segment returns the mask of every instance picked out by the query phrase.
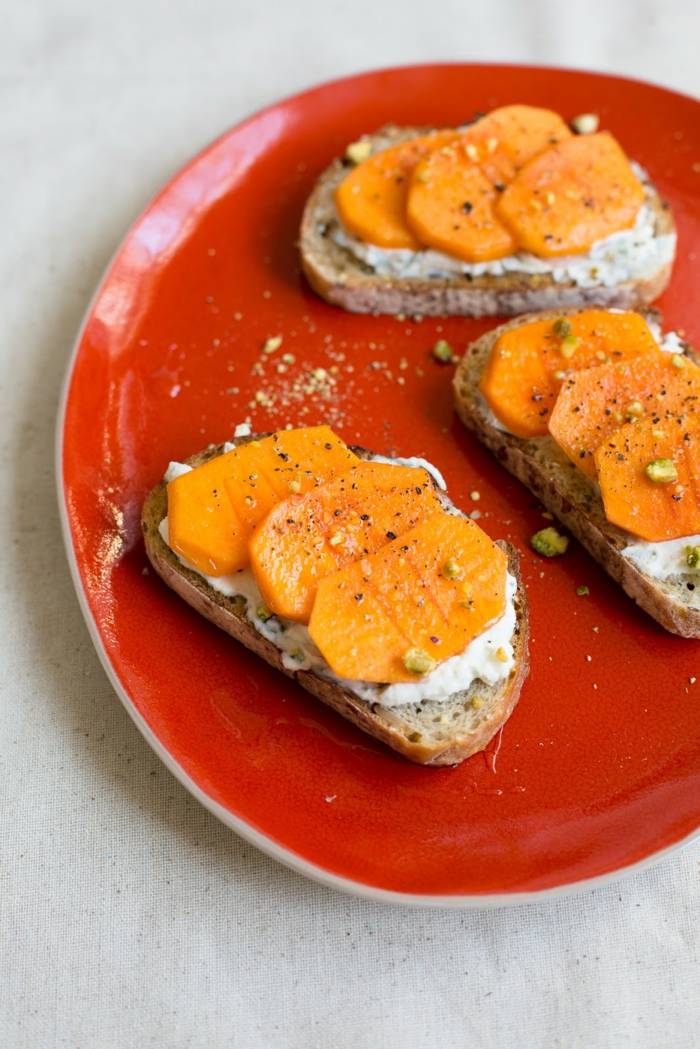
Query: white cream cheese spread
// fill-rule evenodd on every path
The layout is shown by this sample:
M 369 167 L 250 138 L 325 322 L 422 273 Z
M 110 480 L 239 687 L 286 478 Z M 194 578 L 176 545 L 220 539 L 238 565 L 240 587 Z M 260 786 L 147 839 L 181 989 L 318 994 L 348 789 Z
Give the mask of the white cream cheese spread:
M 694 535 L 676 539 L 657 542 L 636 541 L 623 549 L 622 554 L 645 574 L 655 579 L 664 580 L 683 575 L 697 576 L 699 598 L 700 596 L 700 570 L 689 567 L 687 560 L 687 548 L 700 547 L 700 535 Z
M 253 627 L 280 650 L 284 667 L 295 670 L 313 670 L 316 674 L 341 685 L 368 702 L 390 707 L 430 700 L 447 700 L 454 692 L 465 690 L 478 678 L 487 685 L 495 685 L 509 676 L 514 664 L 513 638 L 516 625 L 515 599 L 517 584 L 513 576 L 507 572 L 505 609 L 503 615 L 470 643 L 463 652 L 444 660 L 430 673 L 415 682 L 386 685 L 346 680 L 335 675 L 313 641 L 306 626 L 268 614 L 252 571 L 245 569 L 231 575 L 216 577 L 197 572 L 214 590 L 228 597 L 240 596 L 246 600 L 246 617 Z M 392 460 L 376 455 L 375 461 L 422 467 L 432 474 L 444 489 L 444 480 L 433 465 L 421 459 Z M 171 462 L 163 479 L 169 481 L 192 469 L 185 464 Z M 168 517 L 161 521 L 159 529 L 164 542 L 169 546 Z M 176 555 L 184 566 L 196 572 L 196 568 L 184 559 Z
M 192 467 L 186 464 L 175 461 L 171 461 L 166 470 L 163 479 L 166 484 L 191 471 Z

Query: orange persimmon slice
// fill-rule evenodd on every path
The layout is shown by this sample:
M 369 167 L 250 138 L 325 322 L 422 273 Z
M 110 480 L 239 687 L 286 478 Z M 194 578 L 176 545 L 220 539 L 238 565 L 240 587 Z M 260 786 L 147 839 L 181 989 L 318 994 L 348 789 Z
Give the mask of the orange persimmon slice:
M 451 143 L 432 153 L 416 167 L 411 182 L 406 208 L 406 220 L 418 240 L 423 244 L 470 263 L 494 260 L 513 253 L 517 246 L 510 232 L 497 216 L 495 206 L 499 193 L 477 165 L 471 161 L 463 149 Z
M 595 476 L 595 452 L 613 432 L 625 423 L 647 418 L 658 424 L 669 417 L 700 410 L 700 368 L 687 357 L 658 350 L 657 354 L 629 359 L 579 372 L 567 378 L 560 389 L 549 423 L 550 434 L 569 458 L 587 475 Z
M 561 383 L 573 372 L 605 363 L 661 351 L 644 319 L 636 312 L 619 312 L 591 309 L 552 320 L 537 320 L 508 329 L 499 336 L 492 349 L 481 376 L 481 391 L 493 413 L 506 429 L 518 436 L 526 438 L 544 436 L 548 431 L 548 423 Z
M 246 443 L 201 465 L 170 482 L 167 487 L 169 543 L 172 549 L 205 575 L 218 576 L 232 573 L 248 564 L 248 541 L 253 528 L 277 502 L 295 492 L 304 492 L 350 468 L 358 459 L 326 425 L 296 430 L 280 431 L 267 438 Z
M 258 526 L 250 541 L 251 566 L 266 605 L 274 614 L 302 622 L 308 622 L 319 580 L 357 559 L 372 553 L 437 512 L 442 507 L 426 470 L 374 462 L 360 462 L 338 477 L 299 497 L 293 497 L 276 505 Z
M 496 208 L 499 219 L 508 227 L 522 248 L 544 258 L 586 252 L 596 241 L 633 226 L 644 199 L 644 190 L 621 147 L 609 132 L 568 138 L 527 162 L 500 196 Z
M 606 515 L 610 522 L 648 542 L 671 540 L 700 533 L 700 415 L 670 416 L 660 422 L 649 418 L 625 425 L 610 435 L 595 454 L 598 477 Z M 658 475 L 654 472 L 654 463 L 657 467 Z
M 463 132 L 458 142 L 470 161 L 478 164 L 487 178 L 501 189 L 513 180 L 517 172 L 525 163 L 544 151 L 571 137 L 571 132 L 566 124 L 558 114 L 548 109 L 523 105 L 510 105 L 495 109 L 477 121 Z
M 451 130 L 442 130 L 412 139 L 374 154 L 350 171 L 336 189 L 335 202 L 342 223 L 349 232 L 364 241 L 386 248 L 404 248 L 416 250 L 421 247 L 406 221 L 406 203 L 410 179 L 414 168 L 426 155 L 453 140 L 458 132 Z
M 227 574 L 247 560 L 247 536 L 228 499 L 224 484 L 227 456 L 221 455 L 172 480 L 167 486 L 168 506 L 168 541 L 171 548 L 203 574 L 211 576 Z
M 419 680 L 415 657 L 420 652 L 424 670 L 460 652 L 504 612 L 505 605 L 506 555 L 472 520 L 441 512 L 374 553 L 323 579 L 318 586 L 308 630 L 333 671 L 345 679 L 379 682 L 403 682 Z

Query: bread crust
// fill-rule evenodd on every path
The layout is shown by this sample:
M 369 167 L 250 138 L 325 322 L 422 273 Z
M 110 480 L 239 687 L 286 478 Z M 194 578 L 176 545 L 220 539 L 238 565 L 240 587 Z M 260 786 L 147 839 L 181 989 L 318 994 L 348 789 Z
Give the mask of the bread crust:
M 300 229 L 300 251 L 303 272 L 314 291 L 328 302 L 352 312 L 379 314 L 418 314 L 426 316 L 510 316 L 536 311 L 594 305 L 631 309 L 649 303 L 661 294 L 670 280 L 672 263 L 663 266 L 648 279 L 627 282 L 611 287 L 600 285 L 584 288 L 572 282 L 557 282 L 548 274 L 507 273 L 501 276 L 485 275 L 469 279 L 465 274 L 445 278 L 418 278 L 378 275 L 333 240 L 329 234 L 337 220 L 333 199 L 335 190 L 349 170 L 343 159 L 337 158 L 320 176 L 305 206 Z M 379 149 L 420 135 L 429 129 L 388 125 L 367 138 Z M 674 232 L 675 226 L 670 208 L 654 190 L 652 201 L 658 235 Z
M 439 717 L 444 704 L 432 701 L 387 709 L 362 699 L 347 689 L 308 670 L 293 670 L 283 665 L 281 651 L 252 627 L 245 614 L 246 603 L 243 597 L 227 597 L 214 590 L 203 577 L 185 567 L 162 539 L 158 527 L 167 514 L 166 482 L 161 482 L 147 495 L 142 512 L 142 529 L 147 556 L 152 566 L 165 583 L 198 612 L 277 670 L 296 681 L 310 693 L 367 733 L 415 763 L 431 766 L 455 765 L 484 748 L 513 712 L 529 669 L 527 601 L 521 578 L 516 550 L 504 543 L 498 544 L 507 552 L 509 570 L 517 579 L 515 653 L 514 668 L 506 682 L 495 688 L 474 682 L 469 689 L 451 696 L 447 702 L 452 716 L 455 705 L 460 707 L 460 717 L 448 732 L 435 728 L 434 717 Z M 221 453 L 223 446 L 211 446 L 187 461 L 195 466 Z M 486 698 L 481 707 L 468 710 L 476 693 Z M 240 438 L 237 444 L 254 438 Z M 353 449 L 360 454 L 368 455 L 361 449 Z
M 577 310 L 559 311 L 548 314 L 535 314 L 518 318 L 486 333 L 468 347 L 456 371 L 454 379 L 455 408 L 461 420 L 513 475 L 526 485 L 548 510 L 555 515 L 635 602 L 668 631 L 686 638 L 700 638 L 700 586 L 696 588 L 692 580 L 681 576 L 671 581 L 661 581 L 648 576 L 623 555 L 622 550 L 630 543 L 630 536 L 606 520 L 602 501 L 594 485 L 565 455 L 550 437 L 523 439 L 494 427 L 491 414 L 479 391 L 479 382 L 482 370 L 500 332 L 517 327 L 531 320 L 574 315 Z M 688 346 L 685 351 L 697 364 L 700 360 L 694 350 Z

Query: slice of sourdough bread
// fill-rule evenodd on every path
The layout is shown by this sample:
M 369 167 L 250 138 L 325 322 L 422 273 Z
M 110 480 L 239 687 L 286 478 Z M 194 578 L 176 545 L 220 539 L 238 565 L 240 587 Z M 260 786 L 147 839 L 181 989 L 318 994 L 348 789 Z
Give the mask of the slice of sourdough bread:
M 667 263 L 644 280 L 629 280 L 613 286 L 601 284 L 583 288 L 573 281 L 555 281 L 551 275 L 508 272 L 502 275 L 413 277 L 398 277 L 378 274 L 333 238 L 340 225 L 334 202 L 335 189 L 348 172 L 347 162 L 338 157 L 319 178 L 305 206 L 300 231 L 300 250 L 303 270 L 312 288 L 325 300 L 352 312 L 382 314 L 417 314 L 429 316 L 463 315 L 468 316 L 514 315 L 532 311 L 591 305 L 631 308 L 651 302 L 664 290 L 670 278 L 672 262 Z M 429 129 L 388 125 L 368 137 L 373 153 L 424 133 Z M 670 208 L 650 185 L 648 201 L 653 211 L 656 236 L 673 233 L 675 228 Z
M 243 596 L 227 597 L 212 588 L 202 576 L 184 566 L 162 538 L 159 527 L 167 512 L 166 482 L 161 482 L 147 495 L 142 512 L 142 527 L 146 551 L 151 564 L 165 582 L 198 612 L 282 673 L 293 678 L 309 692 L 359 727 L 412 761 L 424 765 L 454 765 L 483 749 L 512 713 L 528 671 L 528 624 L 526 599 L 518 568 L 518 556 L 513 548 L 501 543 L 508 555 L 509 571 L 517 579 L 515 634 L 513 640 L 515 659 L 510 676 L 497 686 L 489 686 L 478 680 L 441 701 L 434 700 L 388 708 L 362 699 L 336 681 L 327 679 L 309 670 L 293 670 L 283 665 L 281 651 L 254 628 L 246 616 L 246 600 Z M 223 452 L 223 446 L 211 446 L 187 461 L 194 467 Z M 354 447 L 355 453 L 366 459 L 370 454 Z M 267 435 L 237 439 L 237 444 Z
M 481 373 L 499 333 L 549 315 L 538 314 L 518 318 L 486 333 L 468 347 L 457 369 L 454 379 L 455 408 L 461 420 L 494 454 L 501 463 L 533 492 L 548 510 L 560 520 L 636 603 L 668 630 L 687 638 L 700 638 L 700 582 L 697 575 L 684 574 L 662 581 L 649 576 L 622 554 L 624 548 L 638 540 L 607 521 L 597 485 L 581 472 L 550 437 L 523 439 L 499 429 L 479 389 Z M 550 313 L 551 319 L 576 314 L 575 309 Z M 690 346 L 684 345 L 684 352 L 698 364 L 700 360 Z

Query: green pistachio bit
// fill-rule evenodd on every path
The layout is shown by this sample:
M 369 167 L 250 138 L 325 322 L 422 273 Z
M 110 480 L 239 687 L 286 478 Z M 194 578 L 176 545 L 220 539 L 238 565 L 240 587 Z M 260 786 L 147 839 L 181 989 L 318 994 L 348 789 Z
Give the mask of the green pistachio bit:
M 589 587 L 586 585 L 582 585 L 576 588 L 576 592 L 577 596 L 588 596 L 590 593 Z
M 570 334 L 563 339 L 560 347 L 562 355 L 567 359 L 573 356 L 580 344 L 581 340 L 579 337 Z
M 419 675 L 423 675 L 427 674 L 435 668 L 436 662 L 430 655 L 420 648 L 415 647 L 407 650 L 403 658 L 405 668 L 410 672 Z
M 599 118 L 597 114 L 589 113 L 584 113 L 574 117 L 571 121 L 571 126 L 576 134 L 582 135 L 595 133 L 598 129 L 599 125 Z
M 361 139 L 348 145 L 345 154 L 347 159 L 354 164 L 360 164 L 369 158 L 371 151 L 371 142 L 365 139 Z
M 700 546 L 687 546 L 685 549 L 686 557 L 686 561 L 689 568 L 694 569 L 700 568 Z
M 284 338 L 280 335 L 277 335 L 269 338 L 264 343 L 262 352 L 266 354 L 271 354 L 277 350 L 282 344 Z
M 626 412 L 627 417 L 631 420 L 632 419 L 641 417 L 644 413 L 643 405 L 638 401 L 633 401 L 628 406 Z
M 569 542 L 569 538 L 561 534 L 553 527 L 550 526 L 537 532 L 531 537 L 530 544 L 535 551 L 545 557 L 553 557 L 563 554 L 567 550 Z
M 556 336 L 563 339 L 571 334 L 571 328 L 570 321 L 565 317 L 560 317 L 553 323 L 553 331 Z
M 442 575 L 448 579 L 459 579 L 461 575 L 461 569 L 455 558 L 449 558 L 444 564 L 442 568 Z
M 660 458 L 652 461 L 647 464 L 645 468 L 645 474 L 652 482 L 660 484 L 672 483 L 678 481 L 678 473 L 675 464 L 672 460 Z
M 259 606 L 256 611 L 256 617 L 263 622 L 265 622 L 271 618 L 272 614 L 270 610 L 264 606 Z
M 435 359 L 442 363 L 451 363 L 455 358 L 454 352 L 451 346 L 445 339 L 439 339 L 432 348 L 432 354 Z

